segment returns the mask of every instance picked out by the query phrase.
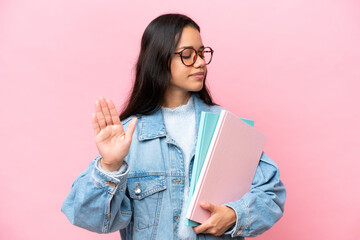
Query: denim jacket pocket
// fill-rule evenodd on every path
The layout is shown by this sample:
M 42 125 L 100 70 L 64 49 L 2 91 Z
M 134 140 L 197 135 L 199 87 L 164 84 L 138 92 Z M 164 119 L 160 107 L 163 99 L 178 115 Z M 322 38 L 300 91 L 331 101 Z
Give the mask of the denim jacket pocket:
M 135 228 L 139 230 L 144 229 L 150 227 L 154 225 L 158 222 L 161 206 L 163 196 L 163 192 L 166 188 L 165 173 L 141 173 L 139 174 L 129 174 L 128 181 L 128 192 L 130 197 L 132 201 L 134 222 Z

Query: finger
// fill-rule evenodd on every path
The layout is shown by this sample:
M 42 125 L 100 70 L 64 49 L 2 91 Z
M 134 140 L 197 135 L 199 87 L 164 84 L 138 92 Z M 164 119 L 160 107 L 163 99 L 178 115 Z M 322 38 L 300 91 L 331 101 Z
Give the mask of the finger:
M 207 220 L 202 224 L 196 227 L 197 229 L 194 228 L 194 230 L 198 235 L 199 233 L 206 234 L 211 234 L 217 236 L 221 235 L 224 233 L 222 232 L 214 226 L 215 225 L 211 223 L 210 218 Z
M 206 202 L 202 202 L 201 204 L 200 202 L 200 206 L 204 209 L 210 211 L 212 213 L 216 211 L 216 206 L 210 203 Z
M 113 125 L 112 119 L 110 113 L 109 108 L 107 104 L 107 103 L 103 97 L 101 97 L 100 100 L 100 105 L 105 118 L 106 124 L 107 125 Z
M 92 123 L 95 137 L 101 130 L 101 129 L 99 125 L 98 121 L 96 117 L 96 115 L 94 112 L 92 115 Z
M 136 117 L 132 119 L 127 128 L 125 136 L 127 140 L 128 139 L 131 140 L 132 138 L 133 133 L 136 127 L 137 119 Z
M 99 101 L 97 100 L 95 104 L 96 116 L 98 123 L 101 129 L 104 129 L 106 126 L 106 122 L 102 111 L 100 105 Z
M 206 223 L 208 222 L 204 222 L 204 223 L 198 226 L 193 228 L 193 229 L 196 233 L 197 234 L 204 233 L 211 227 Z
M 114 104 L 113 103 L 110 99 L 107 99 L 106 101 L 110 111 L 110 113 L 112 120 L 113 124 L 120 125 L 121 125 L 121 123 L 118 112 L 117 111 Z

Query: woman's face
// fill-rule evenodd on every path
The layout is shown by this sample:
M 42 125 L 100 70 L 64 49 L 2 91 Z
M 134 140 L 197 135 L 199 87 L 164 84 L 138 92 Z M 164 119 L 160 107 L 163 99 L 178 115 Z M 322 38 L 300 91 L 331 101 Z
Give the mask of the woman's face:
M 204 76 L 206 76 L 206 70 L 207 72 L 205 61 L 201 57 L 197 56 L 196 62 L 191 66 L 186 66 L 182 63 L 181 58 L 179 54 L 175 54 L 172 59 L 171 66 L 170 65 L 171 72 L 171 76 L 170 85 L 168 90 L 177 92 L 181 93 L 195 92 L 199 91 L 203 88 L 204 80 Z M 202 40 L 199 31 L 192 27 L 187 26 L 183 30 L 182 35 L 175 52 L 179 52 L 182 48 L 187 47 L 192 47 L 197 50 L 200 50 L 203 46 Z

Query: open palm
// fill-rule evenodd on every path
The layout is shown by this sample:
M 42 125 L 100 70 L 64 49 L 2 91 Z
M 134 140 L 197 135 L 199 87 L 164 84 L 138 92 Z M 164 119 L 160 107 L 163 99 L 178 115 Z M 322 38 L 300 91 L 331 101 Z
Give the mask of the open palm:
M 104 98 L 100 98 L 95 104 L 95 111 L 96 111 L 93 115 L 92 122 L 94 130 L 95 138 L 95 142 L 99 152 L 102 158 L 101 166 L 107 170 L 111 171 L 115 171 L 119 169 L 122 164 L 124 158 L 128 154 L 132 138 L 133 133 L 135 129 L 137 120 L 136 118 L 132 119 L 128 126 L 127 131 L 125 132 L 122 125 L 117 111 L 113 103 L 110 99 L 106 100 Z

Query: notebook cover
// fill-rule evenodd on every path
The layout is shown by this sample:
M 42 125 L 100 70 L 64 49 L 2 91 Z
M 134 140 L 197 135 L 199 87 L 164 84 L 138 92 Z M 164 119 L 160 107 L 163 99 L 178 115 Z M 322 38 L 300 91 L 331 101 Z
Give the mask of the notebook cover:
M 265 144 L 266 138 L 263 134 L 243 121 L 233 114 L 227 111 L 223 110 L 218 121 L 217 126 L 208 151 L 201 173 L 188 209 L 186 217 L 191 220 L 201 223 L 210 217 L 210 213 L 199 206 L 200 202 L 206 201 L 216 205 L 220 205 L 240 199 L 245 193 L 249 191 L 251 186 L 254 175 Z
M 219 118 L 220 114 L 211 113 L 207 112 L 202 112 L 200 120 L 198 137 L 195 152 L 195 156 L 193 166 L 191 181 L 189 192 L 188 203 L 187 209 L 188 208 L 197 182 L 203 165 L 203 163 L 206 157 L 207 151 L 210 145 L 212 137 L 216 127 L 217 122 Z M 195 226 L 199 225 L 199 223 L 192 221 L 188 219 L 185 219 L 185 226 Z
M 202 112 L 199 125 L 199 130 L 197 142 L 196 146 L 195 155 L 192 173 L 191 182 L 189 193 L 187 210 L 188 209 L 199 177 L 206 157 L 207 152 L 209 148 L 213 134 L 214 134 L 215 130 L 220 114 L 218 114 L 207 112 Z M 185 226 L 197 226 L 200 224 L 189 219 L 185 219 Z M 253 127 L 254 125 L 254 121 L 249 119 L 239 118 L 248 124 Z

